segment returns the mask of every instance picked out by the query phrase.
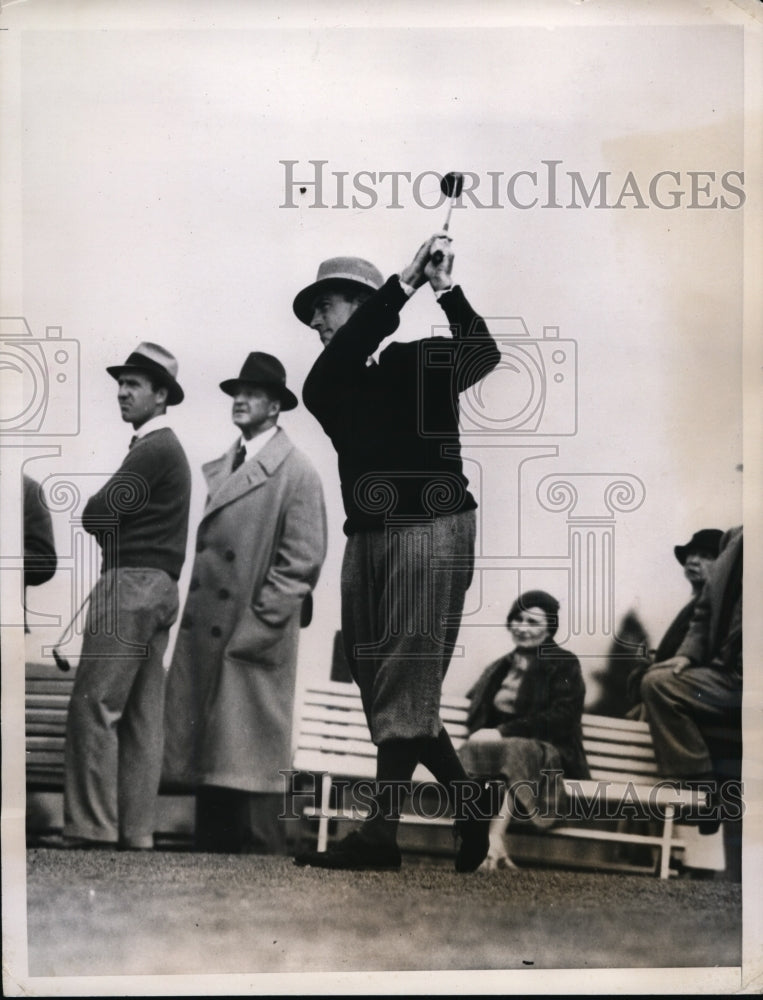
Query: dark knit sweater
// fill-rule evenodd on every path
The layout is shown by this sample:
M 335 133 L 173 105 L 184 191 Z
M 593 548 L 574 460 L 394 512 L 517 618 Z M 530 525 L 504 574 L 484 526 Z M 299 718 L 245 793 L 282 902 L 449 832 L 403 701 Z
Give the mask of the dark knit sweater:
M 101 546 L 103 556 L 102 571 L 132 567 L 161 569 L 177 580 L 184 562 L 187 539 L 191 485 L 190 467 L 183 449 L 173 431 L 165 427 L 148 433 L 134 444 L 117 471 L 104 486 L 88 500 L 83 512 L 82 522 L 86 530 L 95 536 Z
M 392 343 L 382 352 L 378 364 L 367 365 L 367 359 L 398 326 L 400 310 L 408 299 L 395 275 L 358 308 L 327 345 L 309 373 L 302 392 L 305 405 L 318 419 L 337 450 L 342 494 L 347 519 L 344 528 L 346 534 L 383 528 L 386 524 L 419 522 L 477 507 L 463 473 L 459 435 L 459 394 L 488 374 L 498 362 L 501 355 L 483 320 L 472 309 L 458 285 L 439 298 L 453 337 L 436 336 L 411 343 Z

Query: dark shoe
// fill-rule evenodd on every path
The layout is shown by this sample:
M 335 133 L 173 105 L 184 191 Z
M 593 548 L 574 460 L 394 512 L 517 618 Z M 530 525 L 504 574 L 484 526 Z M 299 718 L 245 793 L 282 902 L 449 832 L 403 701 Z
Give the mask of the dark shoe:
M 466 819 L 457 821 L 454 827 L 454 836 L 458 843 L 458 847 L 455 862 L 455 871 L 462 873 L 475 872 L 488 854 L 489 844 L 489 830 L 490 820 L 478 817 L 470 817 Z
M 709 779 L 694 780 L 689 779 L 681 781 L 681 787 L 704 795 L 704 803 L 690 806 L 679 807 L 676 819 L 680 823 L 697 827 L 700 835 L 710 836 L 717 833 L 724 818 L 722 804 L 715 780 Z
M 81 837 L 54 836 L 48 837 L 43 836 L 36 839 L 34 846 L 58 849 L 61 850 L 113 850 L 117 846 L 115 842 L 100 841 Z
M 379 844 L 369 842 L 357 832 L 352 832 L 325 852 L 311 851 L 301 852 L 294 857 L 294 864 L 298 866 L 308 866 L 338 870 L 399 870 L 401 866 L 401 854 L 396 844 Z
M 489 830 L 491 817 L 499 810 L 503 790 L 501 783 L 481 782 L 476 798 L 463 804 L 467 809 L 467 815 L 456 820 L 453 831 L 458 847 L 455 862 L 455 871 L 463 873 L 474 872 L 487 857 L 489 846 Z

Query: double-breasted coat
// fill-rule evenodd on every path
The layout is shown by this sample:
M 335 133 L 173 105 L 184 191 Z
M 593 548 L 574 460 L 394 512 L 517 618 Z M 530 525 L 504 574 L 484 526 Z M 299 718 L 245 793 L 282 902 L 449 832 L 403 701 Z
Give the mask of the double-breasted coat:
M 209 495 L 198 530 L 192 579 L 167 680 L 165 707 L 165 748 L 163 777 L 165 784 L 189 788 L 213 785 L 253 792 L 279 792 L 284 784 L 278 769 L 290 767 L 292 726 L 301 607 L 317 582 L 326 551 L 326 520 L 322 486 L 316 470 L 281 430 L 252 458 L 231 473 L 236 447 L 203 467 Z

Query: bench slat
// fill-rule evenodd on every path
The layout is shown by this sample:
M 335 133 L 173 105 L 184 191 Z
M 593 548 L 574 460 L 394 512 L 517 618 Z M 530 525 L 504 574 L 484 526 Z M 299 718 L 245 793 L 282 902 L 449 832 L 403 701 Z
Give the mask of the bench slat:
M 648 761 L 653 762 L 655 758 L 653 747 L 625 745 L 605 741 L 591 740 L 584 739 L 583 744 L 585 752 L 588 757 L 596 753 L 625 758 L 635 761 Z
M 299 740 L 299 747 L 307 749 L 323 750 L 328 753 L 332 753 L 346 756 L 345 768 L 351 768 L 355 757 L 369 757 L 376 759 L 376 748 L 369 739 L 364 741 L 348 739 L 339 739 L 331 737 L 323 737 L 319 738 L 305 733 Z M 345 770 L 344 773 L 351 774 L 352 770 Z
M 66 735 L 66 729 L 62 726 L 55 730 L 52 726 L 42 726 L 36 725 L 33 721 L 26 724 L 26 736 L 28 740 L 34 737 L 45 736 L 55 736 L 63 740 Z
M 44 750 L 36 749 L 27 751 L 27 767 L 43 764 L 60 766 L 63 773 L 63 747 L 59 750 Z
M 588 713 L 582 714 L 582 723 L 584 730 L 587 725 L 598 726 L 610 729 L 622 730 L 623 733 L 633 733 L 642 732 L 649 733 L 649 729 L 648 725 L 645 721 L 624 719 L 614 717 L 604 716 Z
M 27 753 L 39 750 L 58 750 L 63 755 L 65 743 L 65 738 L 63 735 L 59 736 L 49 735 L 29 735 L 26 740 Z
M 306 718 L 302 722 L 301 734 L 364 740 L 368 740 L 368 731 L 366 726 L 347 724 L 335 724 L 329 721 L 317 720 Z
M 624 770 L 643 775 L 658 775 L 657 764 L 653 762 L 619 758 L 610 756 L 592 754 L 586 756 L 591 770 L 595 768 L 603 768 L 615 771 L 620 770 Z
M 26 705 L 61 705 L 65 708 L 68 706 L 71 695 L 71 691 L 63 691 L 59 688 L 58 690 L 43 691 L 27 690 L 26 701 Z
M 356 709 L 339 709 L 335 707 L 323 707 L 307 703 L 303 708 L 302 713 L 303 720 L 320 720 L 333 723 L 362 726 L 368 731 L 365 715 L 360 707 Z
M 652 742 L 650 732 L 642 732 L 620 731 L 612 727 L 587 726 L 583 726 L 583 736 L 584 742 L 589 739 L 607 741 L 627 745 L 652 747 Z

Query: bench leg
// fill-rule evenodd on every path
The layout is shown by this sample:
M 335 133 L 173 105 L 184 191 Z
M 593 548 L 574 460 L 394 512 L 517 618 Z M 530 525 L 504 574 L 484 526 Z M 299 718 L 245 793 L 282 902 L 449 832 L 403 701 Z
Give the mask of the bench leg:
M 661 839 L 661 843 L 659 848 L 660 854 L 660 862 L 659 877 L 666 880 L 669 876 L 669 867 L 674 820 L 676 811 L 674 805 L 667 805 L 666 810 Z
M 318 832 L 317 852 L 325 852 L 328 844 L 328 833 L 329 817 L 328 810 L 330 806 L 330 799 L 332 783 L 331 776 L 327 773 L 322 774 L 321 791 L 321 808 Z

